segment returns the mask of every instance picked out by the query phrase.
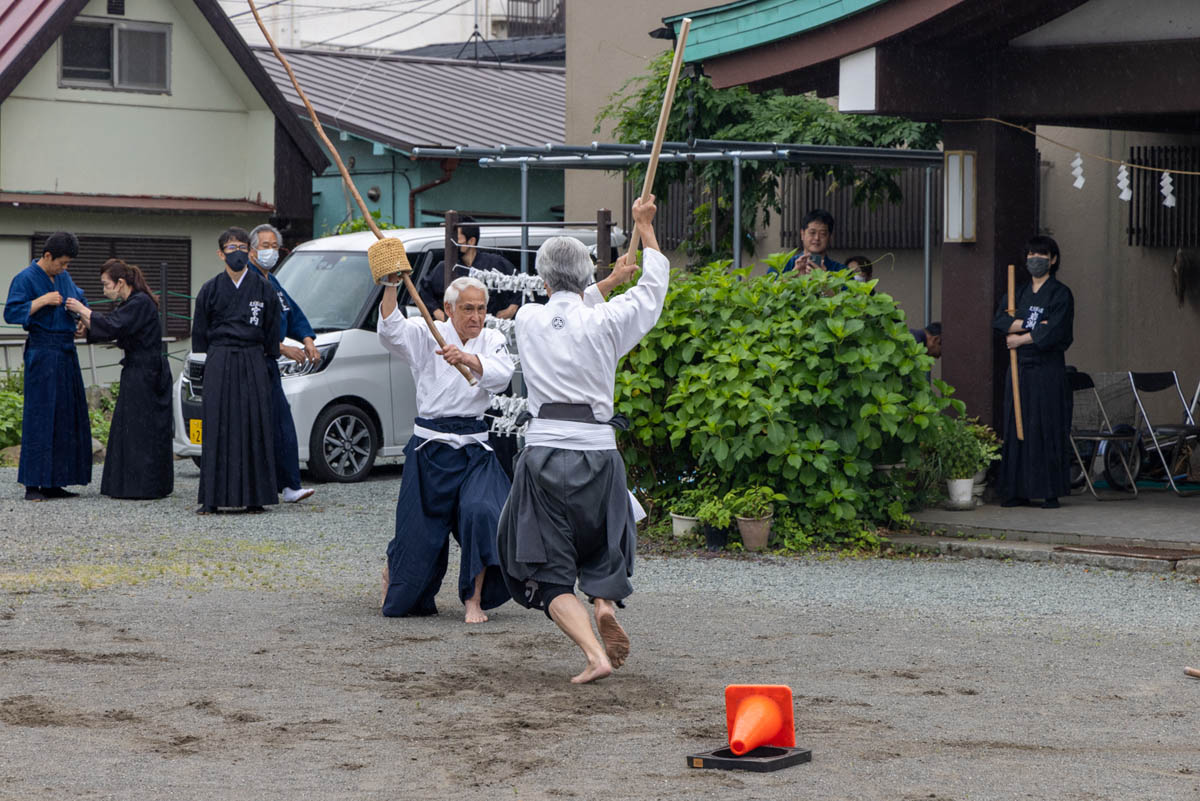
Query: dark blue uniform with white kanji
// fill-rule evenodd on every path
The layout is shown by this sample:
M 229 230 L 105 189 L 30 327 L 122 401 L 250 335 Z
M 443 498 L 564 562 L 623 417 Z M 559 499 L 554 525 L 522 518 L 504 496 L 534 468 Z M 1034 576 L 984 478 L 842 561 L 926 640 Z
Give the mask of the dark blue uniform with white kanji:
M 192 329 L 192 350 L 207 353 L 204 376 L 201 472 L 198 493 L 199 504 L 208 507 L 247 507 L 277 504 L 271 393 L 271 374 L 279 375 L 273 361 L 279 356 L 279 300 L 268 282 L 249 266 L 236 285 L 225 270 L 204 284 L 196 298 Z
M 59 488 L 68 485 L 90 484 L 92 465 L 91 433 L 83 381 L 74 341 L 76 321 L 66 310 L 65 302 L 71 297 L 86 303 L 83 293 L 65 271 L 51 278 L 35 261 L 13 278 L 4 309 L 6 323 L 22 326 L 28 333 L 24 354 L 24 401 L 18 482 L 27 487 Z M 57 306 L 45 306 L 30 314 L 33 300 L 52 291 L 60 292 L 63 303 Z

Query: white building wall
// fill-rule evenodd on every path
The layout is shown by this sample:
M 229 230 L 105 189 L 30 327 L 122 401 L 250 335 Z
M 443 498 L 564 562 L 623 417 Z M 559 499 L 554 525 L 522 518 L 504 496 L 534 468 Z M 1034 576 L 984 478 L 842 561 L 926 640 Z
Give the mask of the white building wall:
M 0 107 L 0 188 L 11 191 L 196 197 L 272 201 L 274 186 L 274 117 L 193 5 L 176 0 L 128 0 L 123 19 L 171 24 L 171 93 L 164 94 L 58 87 L 59 43 L 55 43 Z M 87 5 L 82 15 L 108 19 L 106 4 L 98 0 Z

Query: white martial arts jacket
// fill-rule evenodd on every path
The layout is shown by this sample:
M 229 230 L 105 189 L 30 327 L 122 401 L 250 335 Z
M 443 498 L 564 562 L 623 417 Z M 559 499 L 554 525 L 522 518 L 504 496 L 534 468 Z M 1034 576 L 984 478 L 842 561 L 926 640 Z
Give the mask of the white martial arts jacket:
M 615 374 L 618 362 L 655 326 L 663 308 L 669 280 L 669 262 L 661 252 L 648 249 L 643 252 L 643 270 L 637 285 L 606 303 L 594 284 L 582 296 L 567 292 L 555 292 L 545 305 L 525 304 L 516 315 L 516 337 L 528 399 L 528 409 L 535 417 L 543 403 L 588 404 L 596 421 L 605 422 L 613 417 Z M 615 449 L 615 439 L 611 426 L 536 419 L 531 421 L 526 434 L 526 444 L 588 450 Z
M 398 308 L 386 319 L 380 313 L 376 331 L 384 347 L 409 364 L 416 383 L 417 415 L 424 418 L 435 418 L 457 416 L 481 418 L 490 403 L 490 395 L 506 390 L 514 371 L 514 363 L 508 351 L 506 336 L 498 330 L 485 328 L 477 336 L 464 345 L 450 321 L 434 321 L 446 343 L 478 357 L 483 367 L 483 374 L 472 388 L 459 371 L 437 354 L 438 346 L 422 317 L 406 318 Z

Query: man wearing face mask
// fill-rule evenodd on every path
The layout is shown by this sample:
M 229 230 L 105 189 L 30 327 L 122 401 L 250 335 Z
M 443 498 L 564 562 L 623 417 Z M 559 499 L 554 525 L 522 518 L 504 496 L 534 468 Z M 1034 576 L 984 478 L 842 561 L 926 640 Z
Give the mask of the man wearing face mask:
M 250 233 L 250 260 L 260 274 L 273 287 L 280 304 L 280 353 L 300 364 L 320 362 L 321 356 L 315 345 L 315 334 L 305 315 L 271 272 L 278 262 L 281 237 L 279 231 L 270 224 L 256 226 Z M 298 442 L 289 402 L 284 392 L 280 375 L 276 365 L 272 362 L 271 367 L 277 488 L 285 503 L 294 503 L 313 495 L 314 489 L 302 487 L 299 466 Z M 283 344 L 282 340 L 287 337 L 303 343 L 303 349 Z
M 269 283 L 255 269 L 249 269 L 250 234 L 240 228 L 229 228 L 220 235 L 218 255 L 225 269 L 204 284 L 196 297 L 192 329 L 192 352 L 206 353 L 202 410 L 202 448 L 198 514 L 208 514 L 222 507 L 242 507 L 251 512 L 262 512 L 265 506 L 278 503 L 272 413 L 272 372 L 278 374 L 274 363 L 280 353 L 280 301 Z
M 1059 246 L 1051 237 L 1035 236 L 1026 246 L 1026 266 L 1033 280 L 1017 289 L 1014 315 L 1007 312 L 1008 298 L 1003 299 L 992 326 L 1005 336 L 1006 347 L 1017 352 L 1019 386 L 1025 439 L 1018 440 L 1012 398 L 1011 373 L 1006 380 L 1002 459 L 999 487 L 1004 506 L 1028 505 L 1032 499 L 1042 499 L 1041 508 L 1059 508 L 1058 498 L 1070 493 L 1070 450 L 1068 444 L 1072 412 L 1072 397 L 1066 375 L 1065 352 L 1073 342 L 1074 301 L 1070 289 L 1055 278 L 1060 265 Z

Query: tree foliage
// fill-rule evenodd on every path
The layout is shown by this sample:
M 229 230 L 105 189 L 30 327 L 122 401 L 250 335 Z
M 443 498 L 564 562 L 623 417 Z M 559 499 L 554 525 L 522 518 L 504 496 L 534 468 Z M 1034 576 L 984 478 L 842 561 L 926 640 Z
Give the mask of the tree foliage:
M 709 78 L 682 74 L 666 133 L 667 142 L 713 139 L 804 144 L 922 149 L 935 149 L 941 137 L 940 126 L 890 117 L 843 114 L 813 94 L 787 95 L 778 90 L 754 94 L 744 87 L 714 89 Z M 669 75 L 672 53 L 666 52 L 651 62 L 648 72 L 627 82 L 598 113 L 596 127 L 598 135 L 609 121 L 617 141 L 634 142 L 653 139 Z M 745 162 L 742 167 L 743 247 L 753 253 L 756 228 L 768 225 L 771 211 L 779 212 L 779 178 L 791 165 L 779 162 Z M 901 193 L 894 169 L 856 169 L 850 166 L 806 165 L 815 177 L 833 176 L 838 185 L 853 185 L 855 203 L 900 202 Z M 732 165 L 727 162 L 696 163 L 696 180 L 700 185 L 716 187 L 718 248 L 720 254 L 731 253 L 733 180 Z M 695 234 L 687 248 L 701 262 L 718 257 L 711 250 L 709 227 L 712 202 L 703 203 L 695 210 Z M 688 164 L 662 163 L 655 184 L 661 196 L 672 182 L 683 182 Z M 631 169 L 630 178 L 640 185 L 645 167 Z

